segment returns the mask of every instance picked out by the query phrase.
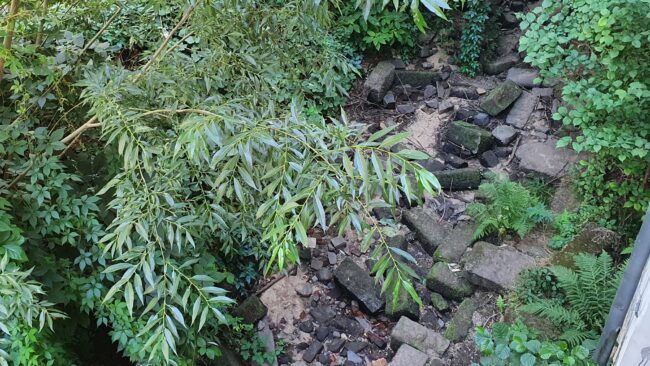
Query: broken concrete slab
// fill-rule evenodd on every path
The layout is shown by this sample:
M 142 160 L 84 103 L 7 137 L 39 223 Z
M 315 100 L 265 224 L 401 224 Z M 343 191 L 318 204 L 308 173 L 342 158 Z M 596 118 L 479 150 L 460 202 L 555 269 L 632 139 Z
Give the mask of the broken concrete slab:
M 451 321 L 447 324 L 447 328 L 444 333 L 444 336 L 452 342 L 456 342 L 460 341 L 466 337 L 470 329 L 473 325 L 472 319 L 473 313 L 478 309 L 475 301 L 471 299 L 465 299 L 459 306 Z
M 473 248 L 464 255 L 462 259 L 464 265 L 468 280 L 475 285 L 489 290 L 500 291 L 514 289 L 515 284 L 518 274 L 523 270 L 535 265 L 535 261 L 533 257 L 522 253 L 511 247 L 505 246 L 499 247 L 489 243 L 480 241 L 474 244 Z
M 498 86 L 489 93 L 487 97 L 484 98 L 480 105 L 480 107 L 492 116 L 496 116 L 510 106 L 521 95 L 522 91 L 514 82 L 508 80 Z
M 403 212 L 403 218 L 404 222 L 410 229 L 414 231 L 418 240 L 425 251 L 430 255 L 434 253 L 436 248 L 443 242 L 447 235 L 447 231 L 446 227 L 436 221 L 432 215 L 424 209 L 419 207 L 418 207 Z
M 373 314 L 382 309 L 384 305 L 384 300 L 379 296 L 379 291 L 369 274 L 348 257 L 344 259 L 334 272 L 334 276 L 337 282 L 365 307 L 367 311 Z
M 523 92 L 521 96 L 517 100 L 512 107 L 506 118 L 506 123 L 517 128 L 522 129 L 525 127 L 529 120 L 531 115 L 535 109 L 537 105 L 538 101 L 538 97 L 528 92 Z
M 462 168 L 464 169 L 459 169 L 436 172 L 435 175 L 443 189 L 448 190 L 461 190 L 474 189 L 478 188 L 481 182 L 481 174 L 479 170 L 474 168 Z
M 462 121 L 456 121 L 451 123 L 447 132 L 447 140 L 467 150 L 472 154 L 479 154 L 490 149 L 493 146 L 494 142 L 493 138 L 490 132 L 475 125 Z
M 443 354 L 449 346 L 450 342 L 438 333 L 424 326 L 405 317 L 402 316 L 391 332 L 391 349 L 397 349 L 404 344 L 406 344 L 420 351 L 425 352 L 432 350 L 439 354 Z
M 512 127 L 507 125 L 498 125 L 492 132 L 492 136 L 497 140 L 500 145 L 505 146 L 511 143 L 515 138 L 518 135 L 519 131 Z
M 426 285 L 429 290 L 437 292 L 444 296 L 447 299 L 459 301 L 473 293 L 472 285 L 464 278 L 460 272 L 452 272 L 447 263 L 436 261 L 427 275 L 426 280 Z
M 364 83 L 364 92 L 367 96 L 369 101 L 377 103 L 381 103 L 386 93 L 392 85 L 395 77 L 395 65 L 389 61 L 380 61 L 375 67 L 369 75 Z
M 541 83 L 536 83 L 535 79 L 539 77 L 539 71 L 534 69 L 512 68 L 508 70 L 506 79 L 512 81 L 519 86 L 526 88 L 531 88 L 536 87 L 541 85 Z
M 398 85 L 404 85 L 408 84 L 416 88 L 434 84 L 436 80 L 440 80 L 440 74 L 436 72 L 426 71 L 397 70 L 395 73 L 394 83 Z
M 420 351 L 404 343 L 397 351 L 393 359 L 389 364 L 389 366 L 425 366 L 429 358 L 427 354 Z
M 530 141 L 523 144 L 518 148 L 515 154 L 519 161 L 519 168 L 525 171 L 536 173 L 545 177 L 552 178 L 565 175 L 570 169 L 573 164 L 580 159 L 580 155 L 571 149 L 566 148 L 556 149 L 557 140 L 550 139 L 545 142 Z
M 434 260 L 452 263 L 457 263 L 465 252 L 468 247 L 470 247 L 473 242 L 474 226 L 466 223 L 460 223 L 452 229 L 448 231 L 444 240 L 440 244 L 434 253 Z

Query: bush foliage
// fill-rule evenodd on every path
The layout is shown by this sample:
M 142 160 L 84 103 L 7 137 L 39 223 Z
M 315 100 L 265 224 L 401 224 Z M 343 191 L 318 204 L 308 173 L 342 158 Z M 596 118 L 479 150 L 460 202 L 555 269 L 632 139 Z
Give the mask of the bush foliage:
M 560 141 L 559 146 L 572 145 L 575 150 L 593 153 L 595 157 L 582 164 L 579 187 L 589 201 L 612 208 L 612 216 L 622 222 L 627 221 L 637 228 L 650 200 L 648 181 L 650 169 L 650 127 L 645 118 L 650 107 L 650 67 L 646 61 L 650 54 L 650 1 L 608 0 L 604 1 L 574 0 L 555 1 L 545 0 L 542 5 L 526 15 L 520 26 L 525 32 L 520 42 L 520 50 L 527 53 L 525 61 L 541 69 L 541 76 L 546 79 L 558 79 L 563 82 L 562 95 L 564 103 L 553 117 L 568 125 L 578 127 L 582 133 L 574 139 L 567 137 Z

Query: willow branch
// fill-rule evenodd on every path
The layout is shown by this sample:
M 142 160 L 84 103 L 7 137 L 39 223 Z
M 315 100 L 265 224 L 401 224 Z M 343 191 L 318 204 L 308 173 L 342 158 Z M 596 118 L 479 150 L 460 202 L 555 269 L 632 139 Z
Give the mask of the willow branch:
M 135 80 L 136 82 L 144 75 L 157 59 L 162 52 L 165 48 L 173 36 L 183 25 L 189 18 L 193 12 L 196 5 L 191 5 L 173 29 L 169 33 L 165 38 L 163 42 L 154 53 L 150 60 L 143 67 L 140 74 L 136 76 Z
M 20 0 L 12 0 L 10 6 L 7 23 L 6 30 L 6 35 L 3 42 L 3 46 L 8 52 L 10 49 L 12 44 L 15 27 L 17 13 L 19 8 Z M 6 58 L 0 58 L 0 83 L 4 77 L 4 67 L 6 62 Z
M 122 11 L 122 7 L 118 5 L 117 4 L 118 8 L 108 20 L 93 37 L 86 45 L 82 50 L 80 54 L 82 54 L 89 49 L 92 45 L 97 39 L 109 26 L 114 20 L 121 12 Z

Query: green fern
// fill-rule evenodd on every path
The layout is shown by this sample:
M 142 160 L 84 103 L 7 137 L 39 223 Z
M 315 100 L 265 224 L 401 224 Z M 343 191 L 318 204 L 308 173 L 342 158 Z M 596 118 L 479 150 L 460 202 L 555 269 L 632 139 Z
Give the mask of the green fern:
M 521 184 L 510 181 L 506 178 L 498 178 L 492 175 L 491 182 L 483 184 L 479 187 L 479 195 L 485 198 L 485 203 L 476 202 L 469 205 L 467 212 L 477 220 L 477 228 L 474 234 L 474 240 L 493 234 L 501 236 L 514 232 L 522 238 L 539 223 L 552 222 L 552 216 L 542 203 Z
M 583 253 L 574 256 L 574 262 L 577 269 L 573 270 L 562 266 L 553 266 L 549 268 L 557 280 L 557 284 L 564 294 L 563 300 L 539 298 L 521 307 L 522 311 L 540 316 L 548 320 L 555 325 L 563 329 L 562 339 L 573 345 L 579 344 L 586 339 L 593 339 L 600 333 L 623 274 L 624 265 L 619 269 L 614 265 L 611 256 L 604 251 L 600 256 Z

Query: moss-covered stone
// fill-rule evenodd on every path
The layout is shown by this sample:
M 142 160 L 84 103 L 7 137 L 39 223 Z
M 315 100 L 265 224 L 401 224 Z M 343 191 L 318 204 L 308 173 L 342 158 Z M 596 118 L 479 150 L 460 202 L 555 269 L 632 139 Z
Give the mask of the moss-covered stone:
M 435 85 L 435 81 L 440 79 L 440 74 L 435 72 L 427 71 L 398 70 L 395 70 L 395 83 L 398 85 L 410 85 L 413 87 L 424 87 L 428 85 Z
M 262 319 L 267 313 L 268 309 L 257 296 L 253 295 L 246 299 L 235 308 L 232 313 L 234 316 L 242 318 L 244 323 L 252 324 Z
M 481 108 L 491 115 L 496 116 L 507 108 L 516 101 L 519 96 L 521 95 L 522 91 L 514 82 L 508 80 L 498 86 L 493 90 L 490 93 L 480 104 Z
M 447 140 L 465 149 L 474 155 L 483 153 L 491 148 L 494 144 L 494 139 L 490 131 L 481 128 L 473 124 L 462 121 L 454 121 L 449 127 L 447 134 Z
M 407 291 L 400 287 L 399 295 L 395 304 L 393 304 L 393 300 L 392 291 L 387 291 L 385 310 L 385 314 L 392 319 L 396 320 L 404 316 L 416 321 L 419 319 L 419 306 L 412 298 Z
M 482 176 L 479 170 L 474 168 L 464 168 L 462 169 L 457 169 L 453 170 L 441 171 L 434 173 L 442 188 L 446 190 L 459 190 L 476 189 L 480 185 Z
M 426 285 L 429 290 L 437 292 L 441 294 L 448 299 L 459 301 L 466 297 L 471 295 L 473 291 L 471 284 L 457 272 L 452 272 L 446 263 L 441 262 L 437 262 L 432 267 L 426 278 Z
M 603 251 L 608 249 L 619 240 L 618 236 L 612 231 L 593 225 L 588 225 L 583 231 L 572 240 L 563 250 L 555 252 L 551 258 L 551 263 L 569 268 L 575 269 L 574 256 L 580 253 L 587 253 L 597 255 Z
M 449 305 L 447 301 L 443 296 L 438 293 L 432 291 L 431 296 L 431 302 L 434 308 L 439 311 L 443 311 L 448 309 Z
M 477 308 L 475 301 L 471 299 L 465 299 L 459 306 L 451 321 L 447 324 L 447 328 L 444 333 L 444 336 L 452 342 L 457 342 L 465 338 L 473 324 L 472 321 L 472 317 Z

